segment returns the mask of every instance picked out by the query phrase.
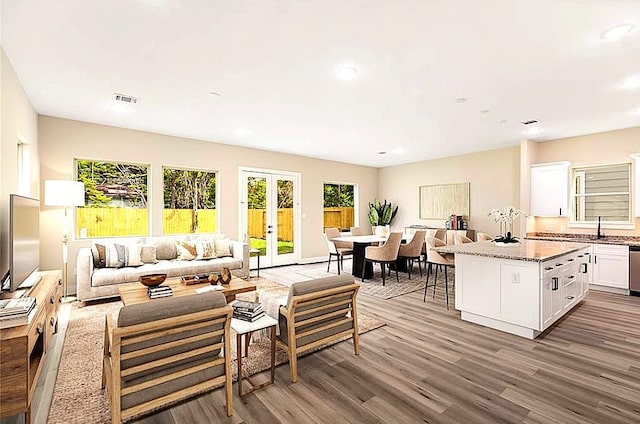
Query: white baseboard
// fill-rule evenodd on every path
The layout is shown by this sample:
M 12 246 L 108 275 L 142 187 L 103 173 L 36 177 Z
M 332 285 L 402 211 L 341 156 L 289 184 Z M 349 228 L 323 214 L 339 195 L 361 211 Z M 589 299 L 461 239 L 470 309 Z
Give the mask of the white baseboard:
M 604 286 L 599 285 L 589 284 L 589 289 L 611 293 L 617 294 L 628 295 L 630 294 L 630 291 L 627 289 Z

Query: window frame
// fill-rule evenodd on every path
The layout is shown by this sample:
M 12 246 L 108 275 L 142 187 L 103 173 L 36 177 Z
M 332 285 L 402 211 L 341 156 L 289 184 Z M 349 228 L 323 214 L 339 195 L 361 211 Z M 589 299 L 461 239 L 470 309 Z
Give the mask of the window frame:
M 162 184 L 162 194 L 161 223 L 162 221 L 161 231 L 162 235 L 175 236 L 186 235 L 209 234 L 215 234 L 220 233 L 220 219 L 221 215 L 220 198 L 220 171 L 218 170 L 184 166 L 165 165 L 167 164 L 161 166 Z M 216 187 L 215 190 L 216 218 L 215 223 L 216 229 L 214 232 L 176 233 L 165 233 L 164 228 L 164 213 L 165 209 L 164 204 L 164 169 L 169 169 L 185 171 L 202 172 L 212 173 L 215 174 Z
M 634 196 L 633 187 L 632 162 L 624 162 L 620 162 L 590 165 L 575 165 L 570 168 L 570 206 L 569 227 L 578 228 L 595 228 L 599 225 L 597 221 L 580 221 L 576 220 L 577 208 L 581 203 L 584 208 L 586 198 L 593 196 L 605 196 L 628 195 L 628 221 L 601 221 L 601 228 L 616 229 L 635 229 L 633 213 Z M 611 167 L 614 166 L 625 166 L 626 168 L 629 188 L 627 192 L 605 192 L 589 194 L 578 194 L 576 190 L 576 184 L 578 183 L 577 174 L 580 173 L 585 174 L 583 171 L 590 169 Z M 583 178 L 582 185 L 584 187 L 585 180 Z
M 92 236 L 88 235 L 82 236 L 81 229 L 78 228 L 78 208 L 86 207 L 90 205 L 73 207 L 73 240 L 85 240 L 113 238 L 132 237 L 148 237 L 152 235 L 152 223 L 153 219 L 152 212 L 153 197 L 152 182 L 152 167 L 151 163 L 147 163 L 128 161 L 123 161 L 115 159 L 82 158 L 78 157 L 73 157 L 73 165 L 74 181 L 79 181 L 78 165 L 78 161 L 100 162 L 105 163 L 112 163 L 126 165 L 144 166 L 147 168 L 146 183 L 146 196 L 147 226 L 145 234 L 123 235 L 100 235 Z M 86 186 L 85 191 L 86 194 Z
M 329 184 L 332 185 L 349 185 L 353 186 L 353 226 L 358 228 L 359 224 L 359 185 L 356 183 L 340 181 L 330 180 L 326 180 L 322 182 L 321 200 L 323 207 L 323 217 L 322 228 L 323 234 L 325 229 L 324 220 L 324 195 L 325 185 Z

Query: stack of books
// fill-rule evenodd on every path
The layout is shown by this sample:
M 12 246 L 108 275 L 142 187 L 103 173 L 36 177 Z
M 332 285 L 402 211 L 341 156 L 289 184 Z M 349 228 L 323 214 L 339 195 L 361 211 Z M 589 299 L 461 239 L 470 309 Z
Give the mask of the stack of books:
M 36 307 L 36 299 L 32 297 L 23 297 L 14 299 L 0 300 L 0 328 L 7 328 L 30 323 L 37 311 Z
M 265 313 L 261 304 L 256 302 L 253 302 L 236 300 L 230 303 L 233 307 L 233 318 L 234 318 L 246 321 L 253 322 L 261 318 Z
M 161 285 L 154 287 L 148 287 L 148 297 L 151 299 L 165 297 L 172 296 L 172 290 L 170 286 L 166 286 Z

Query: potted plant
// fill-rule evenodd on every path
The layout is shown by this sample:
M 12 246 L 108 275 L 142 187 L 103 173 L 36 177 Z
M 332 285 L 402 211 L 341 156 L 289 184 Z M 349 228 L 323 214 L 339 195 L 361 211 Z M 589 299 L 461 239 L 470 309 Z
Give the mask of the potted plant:
M 386 237 L 390 230 L 389 228 L 398 211 L 398 206 L 393 207 L 392 203 L 385 201 L 381 204 L 376 198 L 373 203 L 369 202 L 369 212 L 368 217 L 370 223 L 374 229 L 375 234 L 381 237 Z
M 495 222 L 500 223 L 500 236 L 495 239 L 494 242 L 502 244 L 519 243 L 518 238 L 512 236 L 513 228 L 513 220 L 521 215 L 525 215 L 522 211 L 512 206 L 507 206 L 502 210 L 498 209 L 494 209 L 487 215 L 493 217 Z

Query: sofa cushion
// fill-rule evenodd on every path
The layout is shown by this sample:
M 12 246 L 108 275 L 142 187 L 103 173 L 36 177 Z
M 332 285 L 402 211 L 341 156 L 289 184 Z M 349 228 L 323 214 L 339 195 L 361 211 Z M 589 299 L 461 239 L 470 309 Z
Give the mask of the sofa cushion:
M 216 257 L 223 257 L 232 256 L 231 247 L 231 242 L 229 238 L 225 238 L 221 239 L 216 239 L 215 242 L 215 253 Z
M 149 244 L 143 244 L 141 248 L 141 261 L 144 263 L 150 263 L 152 264 L 157 263 L 156 250 L 157 249 L 155 245 Z
M 124 245 L 111 243 L 96 243 L 95 246 L 98 253 L 98 263 L 97 268 L 120 268 L 125 266 L 125 249 Z
M 196 248 L 196 255 L 195 260 L 203 260 L 216 258 L 215 249 L 215 243 L 214 239 L 206 239 L 204 240 L 197 240 L 193 241 Z
M 152 237 L 148 239 L 148 242 L 156 246 L 156 256 L 158 260 L 171 260 L 177 258 L 177 253 L 175 241 L 174 237 L 168 237 Z
M 144 264 L 138 267 L 110 268 L 94 269 L 93 275 L 91 279 L 91 287 L 99 287 L 127 283 L 138 282 L 141 275 L 160 273 L 166 273 L 169 278 L 211 272 L 219 272 L 222 267 L 226 267 L 233 271 L 235 269 L 241 269 L 243 265 L 241 259 L 231 257 L 197 261 L 181 261 L 175 260 L 169 261 L 165 260 L 152 264 Z
M 142 245 L 141 243 L 125 244 L 122 245 L 117 243 L 115 245 L 117 249 L 124 249 L 124 267 L 139 266 L 143 264 L 141 260 L 141 253 Z

